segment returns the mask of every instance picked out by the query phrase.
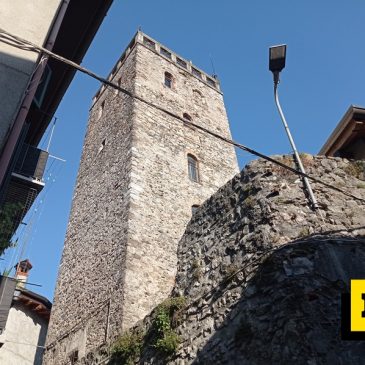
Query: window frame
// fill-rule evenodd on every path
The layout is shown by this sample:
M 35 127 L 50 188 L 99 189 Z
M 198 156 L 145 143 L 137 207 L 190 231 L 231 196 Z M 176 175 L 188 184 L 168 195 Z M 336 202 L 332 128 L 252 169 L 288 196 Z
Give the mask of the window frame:
M 190 153 L 187 154 L 188 170 L 188 174 L 189 180 L 193 182 L 200 183 L 201 180 L 200 177 L 199 161 L 196 156 Z
M 165 71 L 164 74 L 164 86 L 171 89 L 173 88 L 174 80 L 174 79 L 173 75 L 169 72 Z

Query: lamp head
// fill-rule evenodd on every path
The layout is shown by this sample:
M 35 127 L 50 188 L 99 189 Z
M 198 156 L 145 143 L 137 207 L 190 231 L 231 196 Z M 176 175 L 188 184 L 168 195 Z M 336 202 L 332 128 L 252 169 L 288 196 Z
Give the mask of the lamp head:
M 286 54 L 286 45 L 279 45 L 277 46 L 273 46 L 269 48 L 269 70 L 274 73 L 278 73 L 282 71 L 282 70 L 285 66 Z

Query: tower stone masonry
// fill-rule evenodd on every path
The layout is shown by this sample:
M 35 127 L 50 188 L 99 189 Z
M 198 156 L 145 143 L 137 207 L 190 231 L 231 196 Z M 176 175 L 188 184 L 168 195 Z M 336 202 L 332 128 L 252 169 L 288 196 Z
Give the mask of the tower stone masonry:
M 145 316 L 157 304 L 169 295 L 174 283 L 177 264 L 176 248 L 192 215 L 192 208 L 202 203 L 238 172 L 237 158 L 233 147 L 188 125 L 166 113 L 109 87 L 102 86 L 93 99 L 73 201 L 58 278 L 44 358 L 44 364 L 76 363 L 97 347 L 112 340 L 119 334 Z M 109 80 L 146 100 L 227 138 L 231 138 L 229 127 L 219 82 L 143 33 L 138 32 L 109 75 Z

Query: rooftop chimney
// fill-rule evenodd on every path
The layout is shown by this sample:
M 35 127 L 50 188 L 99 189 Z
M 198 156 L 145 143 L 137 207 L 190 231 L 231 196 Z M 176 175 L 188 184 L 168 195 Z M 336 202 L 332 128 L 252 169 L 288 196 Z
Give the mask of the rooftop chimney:
M 22 288 L 24 288 L 28 278 L 29 272 L 32 268 L 32 265 L 28 259 L 21 261 L 16 265 L 13 267 L 16 269 L 16 273 L 17 287 Z

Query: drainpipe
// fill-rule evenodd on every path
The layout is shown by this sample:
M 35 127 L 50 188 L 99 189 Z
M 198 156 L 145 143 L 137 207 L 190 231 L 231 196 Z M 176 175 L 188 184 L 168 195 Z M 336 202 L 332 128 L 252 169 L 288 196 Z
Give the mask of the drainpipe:
M 27 115 L 36 91 L 49 57 L 48 55 L 41 55 L 37 66 L 33 73 L 24 96 L 23 101 L 19 109 L 9 136 L 7 140 L 0 159 L 0 187 L 3 187 L 6 174 L 18 140 L 20 136 Z M 54 20 L 48 35 L 46 43 L 44 47 L 49 50 L 52 50 L 66 11 L 71 0 L 63 0 L 58 9 L 57 15 Z

